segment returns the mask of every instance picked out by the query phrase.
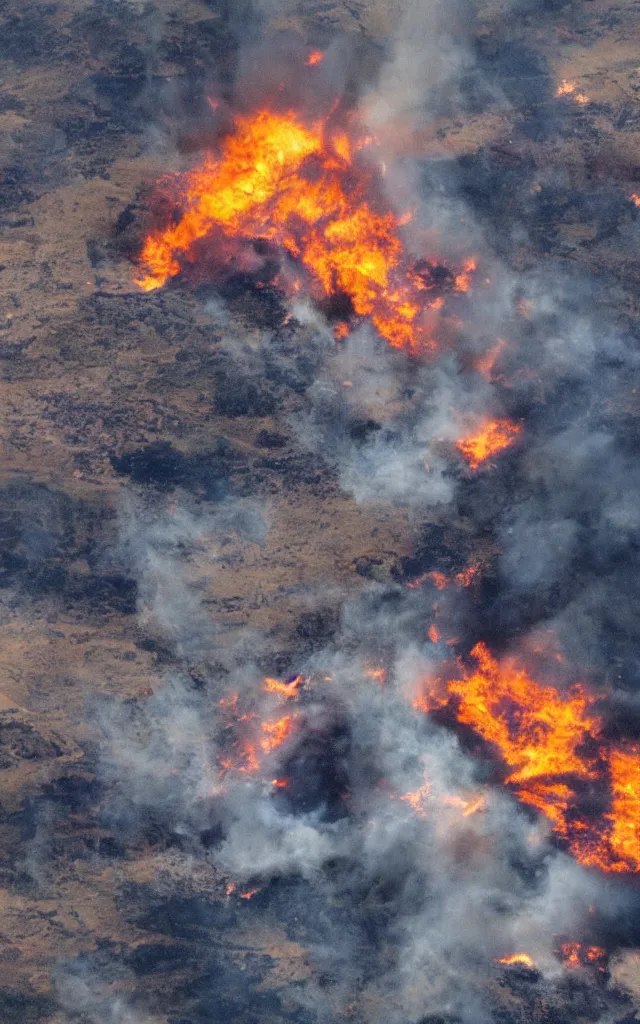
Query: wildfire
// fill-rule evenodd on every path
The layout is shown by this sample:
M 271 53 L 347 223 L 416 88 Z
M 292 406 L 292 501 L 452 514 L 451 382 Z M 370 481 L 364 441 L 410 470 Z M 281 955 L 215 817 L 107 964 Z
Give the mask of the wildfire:
M 387 673 L 385 667 L 373 666 L 363 666 L 363 674 L 370 679 L 382 686 L 387 682 Z
M 266 692 L 275 693 L 286 698 L 296 697 L 300 688 L 304 682 L 304 678 L 300 675 L 297 675 L 285 683 L 273 678 L 265 677 L 263 684 L 263 688 Z
M 243 893 L 239 893 L 239 898 L 244 900 L 248 900 L 252 898 L 256 894 L 260 891 L 260 887 L 258 887 Z
M 618 872 L 640 871 L 640 745 L 632 745 L 629 749 L 611 750 L 608 756 L 608 763 L 612 796 L 610 812 L 604 815 L 604 828 L 594 837 L 588 834 L 582 842 L 575 840 L 571 847 L 572 853 L 585 865 Z
M 487 380 L 492 380 L 495 364 L 507 345 L 506 340 L 501 338 L 489 349 L 481 356 L 476 359 L 474 365 L 476 370 Z
M 286 715 L 274 722 L 265 721 L 260 725 L 264 735 L 260 742 L 260 746 L 265 753 L 269 753 L 283 744 L 292 731 L 294 723 L 294 718 L 290 715 Z
M 487 807 L 486 797 L 482 793 L 469 799 L 466 799 L 458 795 L 450 795 L 442 798 L 442 802 L 447 806 L 455 808 L 461 811 L 462 817 L 468 817 L 481 811 L 485 811 Z
M 586 964 L 597 965 L 600 970 L 606 970 L 604 963 L 607 957 L 606 950 L 600 947 L 594 946 L 585 946 L 580 943 L 574 942 L 565 942 L 560 947 L 560 954 L 566 968 L 578 968 Z
M 403 795 L 400 800 L 407 803 L 419 817 L 426 817 L 426 812 L 425 805 L 429 799 L 431 790 L 429 783 L 425 775 L 425 780 L 422 786 L 416 790 Z
M 590 102 L 589 97 L 578 91 L 576 83 L 563 79 L 558 87 L 556 91 L 556 97 L 569 97 L 580 105 L 585 105 Z
M 511 659 L 499 663 L 481 642 L 470 652 L 476 664 L 456 680 L 430 680 L 412 703 L 415 709 L 426 713 L 451 705 L 459 722 L 472 728 L 483 739 L 495 747 L 509 770 L 504 781 L 521 802 L 533 807 L 547 817 L 557 835 L 568 842 L 570 852 L 582 865 L 615 872 L 640 871 L 640 744 L 618 749 L 609 747 L 601 737 L 601 720 L 589 710 L 594 701 L 579 685 L 566 695 L 553 687 L 541 685 Z M 596 780 L 609 781 L 610 809 L 595 823 L 580 811 L 579 784 Z
M 430 579 L 438 590 L 443 591 L 450 584 L 454 582 L 460 586 L 466 588 L 470 586 L 477 577 L 481 568 L 481 563 L 475 563 L 451 577 L 438 571 L 425 572 L 418 577 L 405 583 L 408 589 L 418 589 L 426 580 Z
M 485 739 L 498 747 L 503 759 L 512 770 L 505 782 L 521 786 L 525 793 L 530 787 L 539 797 L 541 787 L 535 785 L 541 780 L 569 774 L 585 778 L 593 777 L 593 769 L 589 761 L 577 752 L 588 736 L 596 734 L 600 720 L 588 715 L 589 700 L 580 690 L 573 695 L 565 697 L 552 687 L 542 687 L 528 676 L 526 671 L 509 662 L 497 663 L 484 644 L 479 644 L 471 651 L 478 667 L 462 679 L 449 682 L 449 691 L 459 698 L 458 719 L 471 726 Z
M 535 965 L 533 959 L 526 953 L 522 953 L 518 952 L 498 959 L 496 962 L 507 966 L 525 966 L 532 969 L 535 969 Z
M 319 50 L 313 50 L 309 55 L 305 63 L 308 67 L 316 66 L 324 60 L 324 53 Z
M 488 459 L 509 447 L 521 431 L 521 426 L 506 419 L 486 421 L 478 431 L 474 434 L 458 440 L 456 446 L 471 468 L 475 470 Z
M 371 141 L 368 137 L 353 143 L 343 131 L 331 131 L 327 120 L 307 127 L 293 112 L 285 114 L 262 110 L 252 115 L 236 117 L 235 131 L 224 140 L 219 160 L 209 155 L 201 166 L 173 179 L 174 189 L 183 206 L 179 219 L 147 236 L 140 258 L 141 273 L 137 283 L 144 291 L 159 288 L 180 272 L 182 264 L 197 260 L 197 243 L 217 230 L 225 236 L 249 242 L 261 239 L 274 243 L 305 267 L 320 298 L 345 297 L 356 317 L 369 317 L 381 336 L 393 346 L 415 351 L 431 345 L 421 318 L 424 310 L 442 306 L 442 296 L 429 296 L 434 286 L 433 265 L 424 261 L 411 268 L 398 231 L 405 218 L 398 218 L 381 204 L 372 166 L 357 159 L 356 151 Z M 469 260 L 452 282 L 453 291 L 468 291 L 476 261 Z M 341 337 L 349 330 L 344 319 L 336 328 Z M 318 63 L 317 51 L 308 60 Z

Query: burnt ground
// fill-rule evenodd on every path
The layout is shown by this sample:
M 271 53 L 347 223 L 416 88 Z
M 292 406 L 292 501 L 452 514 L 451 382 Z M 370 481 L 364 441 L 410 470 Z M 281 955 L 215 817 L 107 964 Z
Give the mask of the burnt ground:
M 0 1016 L 3 1021 L 61 1024 L 98 1019 L 119 995 L 162 1024 L 303 1020 L 287 993 L 309 981 L 313 970 L 306 951 L 305 892 L 266 891 L 258 925 L 250 902 L 225 895 L 226 881 L 201 859 L 186 867 L 178 836 L 150 819 L 126 844 L 104 810 L 109 801 L 95 770 L 95 744 L 87 709 L 98 701 L 142 705 L 179 663 L 178 652 L 137 615 L 139 581 L 131 567 L 112 558 L 124 492 L 162 503 L 177 494 L 209 516 L 230 497 L 268 508 L 269 529 L 260 543 L 229 526 L 195 557 L 194 572 L 223 657 L 248 627 L 266 636 L 264 671 L 287 673 L 301 655 L 330 640 L 340 602 L 370 578 L 385 582 L 425 568 L 424 532 L 402 509 L 383 502 L 360 506 L 342 492 L 329 465 L 300 446 L 289 424 L 323 357 L 323 341 L 311 327 L 287 321 L 277 298 L 238 287 L 227 303 L 225 319 L 201 295 L 176 287 L 142 296 L 134 288 L 125 242 L 144 205 L 144 194 L 202 123 L 207 82 L 230 91 L 236 71 L 239 6 L 211 0 L 4 2 L 0 4 L 0 589 L 0 907 Z M 476 32 L 478 68 L 513 104 L 511 113 L 491 111 L 481 81 L 468 80 L 465 116 L 446 111 L 421 141 L 428 175 L 454 177 L 503 258 L 518 269 L 548 258 L 599 277 L 608 321 L 636 337 L 640 327 L 638 246 L 629 245 L 639 214 L 627 198 L 640 188 L 640 26 L 636 4 L 577 0 L 494 22 L 489 7 Z M 319 45 L 339 29 L 365 38 L 375 53 L 394 20 L 391 2 L 340 4 L 304 3 L 284 26 Z M 597 997 L 574 991 L 555 1007 L 526 974 L 499 995 L 511 1020 L 596 1020 L 601 1010 Z M 460 507 L 461 531 L 451 522 L 432 569 L 455 572 L 470 511 Z M 552 95 L 559 78 L 577 80 L 592 102 L 574 110 Z M 79 990 L 91 978 L 91 994 L 59 1001 L 60 976 Z M 536 229 L 515 242 L 506 228 L 523 216 Z M 207 687 L 212 668 L 189 664 L 195 687 Z M 638 992 L 637 966 L 619 968 L 627 987 Z M 635 1012 L 621 1000 L 620 1021 Z

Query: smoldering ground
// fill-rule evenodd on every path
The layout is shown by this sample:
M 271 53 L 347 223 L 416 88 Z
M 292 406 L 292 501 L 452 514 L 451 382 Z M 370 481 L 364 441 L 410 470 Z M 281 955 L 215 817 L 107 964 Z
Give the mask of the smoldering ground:
M 493 960 L 525 947 L 536 964 L 536 982 L 549 998 L 562 1002 L 562 974 L 556 956 L 559 937 L 585 934 L 594 911 L 611 921 L 611 904 L 624 898 L 549 844 L 546 828 L 497 789 L 487 788 L 482 763 L 468 757 L 452 734 L 411 709 L 410 700 L 420 679 L 435 669 L 439 658 L 414 642 L 434 596 L 403 590 L 393 597 L 376 584 L 343 611 L 343 626 L 331 647 L 311 653 L 299 668 L 307 680 L 294 700 L 266 691 L 254 664 L 237 662 L 235 672 L 196 690 L 175 670 L 155 695 L 136 707 L 101 706 L 92 717 L 101 735 L 101 777 L 105 790 L 103 822 L 127 845 L 151 840 L 174 853 L 165 863 L 163 885 L 129 892 L 138 921 L 158 927 L 163 903 L 174 907 L 163 927 L 184 929 L 176 900 L 183 899 L 184 873 L 175 863 L 212 865 L 217 874 L 217 894 L 188 911 L 204 922 L 213 914 L 224 928 L 236 925 L 240 906 L 249 927 L 282 926 L 310 951 L 315 974 L 303 994 L 286 993 L 319 1018 L 358 999 L 364 1019 L 419 1020 L 425 1007 L 460 1020 L 491 1019 Z M 287 713 L 295 721 L 290 737 L 275 749 L 259 754 L 260 765 L 246 772 L 240 744 L 253 741 L 259 751 L 260 724 Z M 612 997 L 585 980 L 584 999 L 602 1009 Z M 157 561 L 140 559 L 140 593 L 149 592 L 146 576 L 157 577 Z M 179 536 L 174 515 L 153 526 L 152 537 Z M 212 643 L 205 621 L 192 614 L 181 651 L 190 651 L 198 620 Z M 385 685 L 371 677 L 371 660 L 384 658 L 387 668 Z M 199 1003 L 198 1019 L 215 1015 L 216 985 L 210 984 L 208 1010 Z M 140 548 L 148 543 L 148 528 L 141 524 Z M 481 794 L 481 805 L 469 814 L 463 813 Z M 285 779 L 286 788 L 274 789 L 273 778 Z M 172 553 L 171 572 L 181 578 Z M 127 545 L 134 530 L 129 520 Z
M 448 652 L 423 638 L 437 603 L 463 655 L 481 638 L 497 651 L 517 649 L 531 633 L 552 627 L 575 671 L 624 703 L 637 694 L 635 604 L 637 462 L 633 448 L 635 340 L 625 325 L 610 322 L 579 275 L 546 268 L 542 252 L 522 271 L 511 261 L 517 247 L 535 237 L 541 207 L 529 200 L 500 213 L 501 238 L 496 238 L 494 189 L 501 173 L 524 188 L 534 175 L 524 162 L 505 171 L 495 154 L 486 156 L 489 169 L 454 161 L 421 162 L 393 152 L 393 124 L 400 117 L 427 119 L 445 107 L 465 112 L 473 102 L 513 113 L 521 132 L 551 130 L 559 117 L 548 70 L 513 47 L 491 62 L 461 10 L 431 6 L 411 11 L 366 83 L 340 78 L 329 59 L 321 95 L 355 90 L 387 145 L 387 187 L 393 205 L 415 204 L 413 243 L 428 238 L 447 262 L 472 247 L 480 266 L 477 286 L 450 307 L 463 326 L 433 323 L 449 343 L 426 363 L 386 349 L 365 325 L 332 354 L 317 360 L 287 410 L 302 442 L 323 457 L 356 500 L 387 499 L 408 505 L 420 540 L 410 575 L 459 573 L 481 543 L 490 554 L 477 590 L 441 595 L 430 581 L 408 592 L 409 566 L 394 582 L 366 584 L 362 597 L 345 605 L 334 638 L 301 656 L 294 669 L 310 680 L 290 704 L 264 691 L 260 669 L 241 647 L 219 673 L 213 625 L 188 578 L 189 549 L 198 543 L 203 525 L 180 508 L 148 525 L 135 515 L 124 529 L 121 557 L 136 573 L 143 624 L 167 638 L 181 663 L 152 698 L 135 706 L 94 708 L 109 827 L 128 844 L 152 835 L 187 862 L 211 864 L 222 880 L 220 894 L 185 908 L 178 878 L 174 893 L 140 888 L 130 896 L 140 918 L 163 928 L 230 927 L 239 912 L 253 923 L 276 923 L 312 952 L 313 976 L 304 989 L 284 988 L 299 1013 L 323 1020 L 355 1011 L 364 1021 L 479 1020 L 504 1018 L 494 960 L 524 949 L 538 967 L 510 986 L 531 1007 L 545 1000 L 558 1014 L 577 1013 L 593 1021 L 622 1019 L 632 1004 L 595 975 L 568 982 L 556 956 L 560 941 L 627 943 L 611 922 L 630 892 L 581 868 L 549 839 L 545 824 L 493 785 L 491 757 L 470 756 L 459 737 L 410 708 L 418 679 L 435 675 Z M 492 465 L 472 473 L 454 450 L 461 431 L 486 416 L 507 416 L 523 425 L 520 439 Z M 280 714 L 293 717 L 292 732 L 279 747 L 261 753 L 259 771 L 234 758 L 250 743 L 259 749 L 261 724 Z M 181 995 L 198 1020 L 216 1019 L 216 1002 L 234 971 L 225 963 L 208 989 Z M 241 103 L 250 103 L 260 84 L 244 70 L 237 81 Z M 477 365 L 500 337 L 506 341 L 488 374 Z M 188 670 L 194 660 L 206 663 L 204 686 L 193 689 Z M 222 896 L 227 883 L 259 891 L 241 904 L 242 893 Z M 467 816 L 461 810 L 480 790 L 485 804 Z M 247 538 L 262 536 L 257 519 L 249 517 Z M 508 10 L 511 19 L 532 15 L 527 5 Z M 384 664 L 385 686 L 366 673 Z M 211 519 L 204 532 L 224 530 L 224 522 Z M 248 65 L 264 50 L 247 45 Z M 429 33 L 427 72 L 420 44 Z M 252 632 L 250 643 L 258 651 L 265 639 Z M 240 703 L 237 716 L 227 699 L 235 692 Z

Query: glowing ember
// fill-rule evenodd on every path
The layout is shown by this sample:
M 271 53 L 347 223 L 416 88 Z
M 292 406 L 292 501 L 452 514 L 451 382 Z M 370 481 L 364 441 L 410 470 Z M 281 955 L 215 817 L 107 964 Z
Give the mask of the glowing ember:
M 630 200 L 636 207 L 640 207 L 640 195 L 635 193 L 633 193 L 629 196 Z
M 313 50 L 310 54 L 305 62 L 307 66 L 316 66 L 324 60 L 324 53 L 319 50 Z
M 498 963 L 508 966 L 512 966 L 516 965 L 521 966 L 525 966 L 529 968 L 534 968 L 535 966 L 534 962 L 528 954 L 524 953 L 514 953 L 497 960 Z
M 475 470 L 488 459 L 509 447 L 521 431 L 520 425 L 513 423 L 506 419 L 487 421 L 477 433 L 458 440 L 456 446 L 471 468 Z
M 396 232 L 402 221 L 375 201 L 377 190 L 371 166 L 355 159 L 352 152 L 368 143 L 368 138 L 354 143 L 343 133 L 330 131 L 327 122 L 306 126 L 294 113 L 282 114 L 263 110 L 248 117 L 236 117 L 235 132 L 224 140 L 220 160 L 209 156 L 202 165 L 175 180 L 176 198 L 182 197 L 182 215 L 163 230 L 153 231 L 146 239 L 140 259 L 142 272 L 137 284 L 146 291 L 160 287 L 181 271 L 181 263 L 197 260 L 196 243 L 218 229 L 226 236 L 249 242 L 262 238 L 280 247 L 306 267 L 321 298 L 340 296 L 347 298 L 356 317 L 370 317 L 377 330 L 394 348 L 419 349 L 431 345 L 421 318 L 422 311 L 442 304 L 442 297 L 429 297 L 432 265 L 424 264 L 425 270 L 410 269 L 403 245 Z M 454 290 L 468 291 L 475 263 L 469 260 L 454 281 Z M 339 338 L 347 333 L 349 325 L 341 320 L 336 329 Z
M 556 91 L 556 97 L 569 97 L 580 105 L 585 105 L 590 102 L 589 97 L 578 91 L 576 83 L 570 82 L 566 80 L 562 80 Z

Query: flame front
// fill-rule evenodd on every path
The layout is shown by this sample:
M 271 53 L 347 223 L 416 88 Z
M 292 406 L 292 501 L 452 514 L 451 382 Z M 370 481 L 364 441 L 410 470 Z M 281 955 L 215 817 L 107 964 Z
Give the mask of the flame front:
M 264 110 L 235 120 L 235 132 L 224 140 L 220 159 L 207 158 L 201 166 L 174 180 L 175 192 L 183 198 L 180 220 L 147 236 L 140 258 L 141 274 L 137 282 L 144 291 L 159 288 L 180 272 L 183 263 L 196 260 L 196 244 L 217 228 L 228 237 L 249 241 L 263 239 L 280 247 L 305 266 L 322 297 L 346 296 L 356 317 L 370 317 L 377 330 L 392 346 L 412 350 L 429 345 L 421 319 L 422 310 L 441 306 L 442 298 L 427 295 L 433 284 L 427 272 L 410 266 L 398 229 L 403 221 L 373 199 L 379 191 L 372 167 L 354 157 L 354 151 L 369 143 L 367 137 L 353 143 L 344 132 L 331 132 L 325 121 L 307 127 L 294 113 L 282 114 Z M 470 259 L 453 279 L 453 291 L 468 292 L 476 263 Z M 344 336 L 348 326 L 341 322 L 336 329 Z
M 416 710 L 429 712 L 453 703 L 457 719 L 495 747 L 509 770 L 504 781 L 521 802 L 533 807 L 548 817 L 556 834 L 567 842 L 571 853 L 582 865 L 615 872 L 640 871 L 640 744 L 622 748 L 610 747 L 601 736 L 601 719 L 589 710 L 594 702 L 579 686 L 567 694 L 533 680 L 524 668 L 509 659 L 499 663 L 481 642 L 471 651 L 477 666 L 446 683 L 432 679 L 413 703 Z M 579 789 L 599 782 L 610 785 L 610 809 L 595 822 L 580 807 Z

